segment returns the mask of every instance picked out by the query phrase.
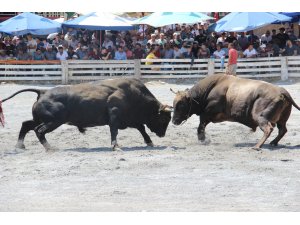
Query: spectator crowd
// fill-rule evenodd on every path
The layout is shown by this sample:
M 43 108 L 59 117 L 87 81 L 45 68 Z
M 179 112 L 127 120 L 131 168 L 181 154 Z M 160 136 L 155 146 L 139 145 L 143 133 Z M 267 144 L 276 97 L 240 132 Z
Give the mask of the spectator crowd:
M 177 59 L 190 58 L 194 59 L 209 58 L 224 58 L 228 57 L 228 44 L 232 43 L 234 47 L 238 52 L 239 57 L 249 58 L 258 57 L 287 56 L 300 55 L 300 39 L 295 35 L 291 29 L 280 28 L 278 31 L 274 30 L 268 31 L 260 37 L 254 34 L 253 31 L 245 32 L 228 32 L 218 33 L 214 32 L 208 33 L 208 24 L 193 24 L 195 25 L 177 24 L 155 29 L 151 27 L 141 26 L 138 30 L 122 32 L 112 31 L 106 31 L 101 44 L 95 32 L 85 30 L 69 28 L 65 34 L 58 34 L 53 36 L 53 38 L 34 37 L 30 34 L 22 36 L 3 36 L 0 40 L 0 60 L 7 60 L 11 59 L 20 60 L 107 60 L 146 59 L 154 59 L 158 58 L 165 59 Z

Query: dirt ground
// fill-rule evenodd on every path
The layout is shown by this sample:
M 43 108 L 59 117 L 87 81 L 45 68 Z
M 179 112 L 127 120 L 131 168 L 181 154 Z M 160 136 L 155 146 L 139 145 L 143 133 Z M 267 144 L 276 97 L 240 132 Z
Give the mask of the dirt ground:
M 89 128 L 84 136 L 75 127 L 64 125 L 47 135 L 49 143 L 59 149 L 53 153 L 46 153 L 33 132 L 30 132 L 25 140 L 26 150 L 14 149 L 22 121 L 31 119 L 31 107 L 36 98 L 35 93 L 23 93 L 3 104 L 6 121 L 6 128 L 0 128 L 0 211 L 195 211 L 199 212 L 208 211 L 300 211 L 300 112 L 294 108 L 287 125 L 288 132 L 276 148 L 271 148 L 267 143 L 260 152 L 250 149 L 263 134 L 259 129 L 254 133 L 248 128 L 237 123 L 226 122 L 208 125 L 206 132 L 208 140 L 204 143 L 197 142 L 196 130 L 200 119 L 193 115 L 184 125 L 176 126 L 170 123 L 165 138 L 159 138 L 148 130 L 156 147 L 146 147 L 141 136 L 137 130 L 132 129 L 120 130 L 118 137 L 119 144 L 123 146 L 123 152 L 112 152 L 110 148 L 110 136 L 108 126 Z M 171 104 L 174 96 L 168 89 L 181 90 L 193 86 L 155 82 L 147 82 L 147 87 L 161 102 Z M 18 90 L 31 87 L 49 88 L 50 86 L 38 86 L 10 84 L 1 84 L 0 89 L 0 99 L 4 98 Z M 288 90 L 298 104 L 300 104 L 300 83 L 289 82 L 277 83 Z M 275 137 L 277 129 L 267 141 L 268 143 Z

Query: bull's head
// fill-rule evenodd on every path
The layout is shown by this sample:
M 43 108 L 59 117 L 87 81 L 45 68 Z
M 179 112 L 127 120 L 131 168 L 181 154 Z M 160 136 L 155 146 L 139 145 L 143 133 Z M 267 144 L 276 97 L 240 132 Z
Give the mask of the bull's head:
M 151 131 L 155 133 L 156 135 L 160 137 L 164 137 L 169 123 L 171 119 L 171 112 L 173 111 L 171 106 L 165 105 L 161 105 L 157 113 L 155 113 L 147 125 Z
M 190 97 L 188 93 L 188 89 L 187 89 L 184 91 L 178 91 L 176 92 L 171 89 L 170 88 L 171 92 L 172 92 L 176 95 L 173 102 L 173 106 L 174 112 L 172 120 L 173 124 L 178 125 L 179 125 L 184 121 L 188 119 L 191 115 L 190 116 L 191 104 Z

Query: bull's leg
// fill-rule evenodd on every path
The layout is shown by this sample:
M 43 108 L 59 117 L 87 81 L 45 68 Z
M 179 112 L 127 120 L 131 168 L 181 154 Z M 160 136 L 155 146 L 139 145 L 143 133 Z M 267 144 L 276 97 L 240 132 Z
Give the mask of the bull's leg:
M 137 128 L 142 135 L 146 144 L 148 145 L 146 146 L 150 146 L 153 147 L 154 145 L 148 134 L 146 133 L 145 126 L 143 125 L 139 125 Z
M 259 124 L 259 126 L 264 133 L 263 137 L 262 138 L 254 147 L 254 149 L 258 150 L 265 142 L 268 137 L 269 137 L 273 130 L 274 125 L 270 122 L 268 121 L 264 121 L 266 120 L 262 119 Z
M 118 145 L 117 141 L 118 129 L 118 109 L 116 107 L 112 107 L 114 108 L 109 109 L 109 123 L 111 136 L 111 140 L 112 150 L 121 150 Z
M 278 122 L 277 123 L 278 131 L 278 135 L 275 139 L 270 142 L 271 145 L 276 146 L 278 145 L 278 143 L 285 134 L 287 132 L 286 123 L 290 115 L 292 106 L 290 104 L 281 114 L 281 116 Z
M 200 115 L 200 123 L 197 130 L 198 138 L 198 140 L 203 141 L 205 140 L 205 130 L 206 126 L 210 123 L 209 122 L 208 120 L 203 118 Z
M 47 123 L 43 123 L 34 128 L 36 134 L 40 142 L 44 147 L 46 150 L 47 151 L 54 150 L 54 148 L 52 148 L 48 142 L 45 137 L 45 134 L 50 132 L 54 130 L 60 126 L 61 124 L 62 123 L 54 122 L 51 122 Z
M 24 121 L 22 124 L 21 131 L 20 129 L 17 145 L 16 143 L 16 148 L 18 148 L 25 149 L 24 140 L 24 139 L 26 135 L 30 130 L 34 130 L 34 129 L 36 126 L 37 125 L 35 121 L 31 120 L 27 120 L 29 121 Z

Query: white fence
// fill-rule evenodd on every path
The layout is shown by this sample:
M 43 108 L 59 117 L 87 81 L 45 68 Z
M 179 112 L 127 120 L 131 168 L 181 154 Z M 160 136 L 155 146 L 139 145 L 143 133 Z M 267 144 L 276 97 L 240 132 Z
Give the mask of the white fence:
M 4 63 L 0 64 L 0 81 L 55 81 L 64 84 L 75 82 L 80 82 L 105 79 L 116 77 L 137 77 L 141 79 L 167 79 L 190 78 L 202 78 L 211 74 L 224 72 L 226 70 L 222 66 L 220 59 L 196 59 L 192 63 L 190 59 L 165 59 L 147 60 L 144 59 L 140 60 L 126 60 L 122 61 L 112 60 L 105 61 L 85 60 L 73 60 L 63 61 L 50 64 L 51 63 L 42 64 L 41 60 L 37 66 L 34 61 L 26 62 L 26 65 L 20 65 L 17 61 Z M 290 57 L 273 57 L 246 59 L 239 59 L 238 64 L 237 75 L 241 77 L 254 78 L 276 78 L 284 80 L 288 79 L 289 77 L 300 78 L 300 56 L 294 56 Z M 146 62 L 153 63 L 148 66 Z M 227 64 L 227 60 L 225 60 L 225 65 Z

